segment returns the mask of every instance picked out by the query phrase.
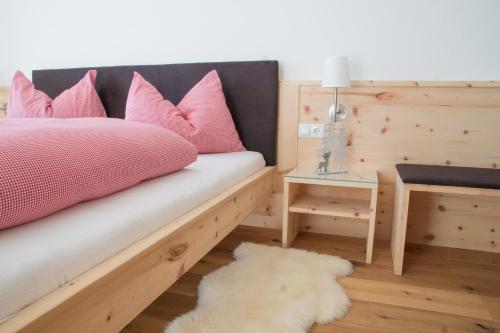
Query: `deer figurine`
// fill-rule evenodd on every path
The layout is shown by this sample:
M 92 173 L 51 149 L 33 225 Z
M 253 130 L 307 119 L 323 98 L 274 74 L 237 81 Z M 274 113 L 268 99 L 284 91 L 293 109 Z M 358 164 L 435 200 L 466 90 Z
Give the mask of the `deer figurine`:
M 319 162 L 317 170 L 318 173 L 321 173 L 322 168 L 326 174 L 327 171 L 328 173 L 329 157 L 330 159 L 331 152 L 327 152 L 322 155 L 324 161 Z

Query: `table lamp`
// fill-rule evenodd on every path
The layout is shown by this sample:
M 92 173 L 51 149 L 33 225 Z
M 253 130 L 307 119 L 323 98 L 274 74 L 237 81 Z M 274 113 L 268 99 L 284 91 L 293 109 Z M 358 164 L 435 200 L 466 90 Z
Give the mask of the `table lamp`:
M 325 125 L 324 135 L 321 146 L 317 152 L 318 157 L 320 160 L 317 166 L 316 174 L 323 175 L 345 173 L 348 171 L 343 169 L 341 165 L 346 158 L 345 128 L 342 127 L 337 129 L 336 120 L 344 120 L 347 114 L 345 106 L 338 104 L 338 88 L 350 87 L 350 78 L 349 74 L 348 61 L 346 57 L 327 57 L 325 63 L 322 83 L 322 87 L 327 88 L 335 88 L 334 93 L 334 103 L 329 109 L 329 122 Z M 336 170 L 329 170 L 330 158 L 337 162 L 337 166 Z
M 351 87 L 350 79 L 348 61 L 347 57 L 341 56 L 332 56 L 326 58 L 323 73 L 322 88 L 335 88 L 334 93 L 334 104 L 330 107 L 329 112 L 330 121 L 335 122 L 337 118 L 341 120 L 345 119 L 346 115 L 345 107 L 342 105 L 338 106 L 338 88 Z

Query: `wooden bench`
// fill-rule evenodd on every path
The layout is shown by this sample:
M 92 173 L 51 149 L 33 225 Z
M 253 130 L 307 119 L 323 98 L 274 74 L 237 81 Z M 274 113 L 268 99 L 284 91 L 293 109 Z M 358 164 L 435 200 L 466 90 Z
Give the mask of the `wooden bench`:
M 402 274 L 405 243 L 408 215 L 411 193 L 416 191 L 457 194 L 500 197 L 500 169 L 460 167 L 408 164 L 396 164 L 397 175 L 394 204 L 394 212 L 391 242 L 391 249 L 393 261 L 394 272 L 397 276 Z

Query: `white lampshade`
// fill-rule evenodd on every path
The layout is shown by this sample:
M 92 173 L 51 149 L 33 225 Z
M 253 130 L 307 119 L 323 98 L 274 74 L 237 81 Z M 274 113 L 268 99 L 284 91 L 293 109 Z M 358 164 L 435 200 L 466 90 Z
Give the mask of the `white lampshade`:
M 347 57 L 341 56 L 335 57 L 327 57 L 325 61 L 324 69 L 323 74 L 322 87 L 329 88 L 335 88 L 350 87 L 351 85 L 349 71 L 348 61 Z

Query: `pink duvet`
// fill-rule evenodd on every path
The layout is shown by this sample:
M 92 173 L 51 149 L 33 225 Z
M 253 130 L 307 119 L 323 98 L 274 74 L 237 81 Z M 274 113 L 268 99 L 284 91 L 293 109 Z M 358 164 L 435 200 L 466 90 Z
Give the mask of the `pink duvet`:
M 6 228 L 25 223 L 53 213 L 82 201 L 98 198 L 134 185 L 144 180 L 166 174 L 181 169 L 196 160 L 197 150 L 195 146 L 171 131 L 157 126 L 115 119 L 95 118 L 65 119 L 9 119 L 0 121 L 0 229 Z

